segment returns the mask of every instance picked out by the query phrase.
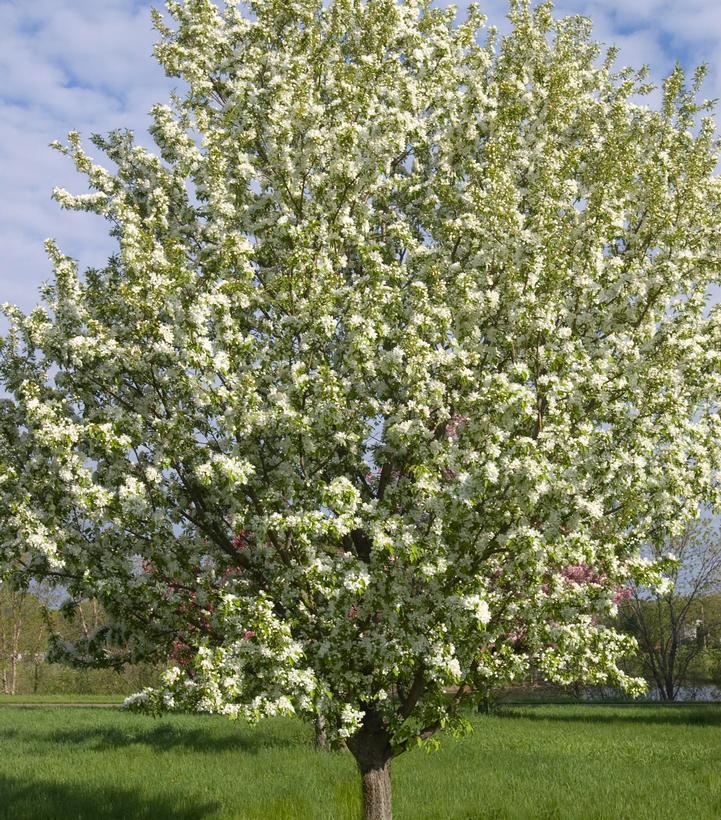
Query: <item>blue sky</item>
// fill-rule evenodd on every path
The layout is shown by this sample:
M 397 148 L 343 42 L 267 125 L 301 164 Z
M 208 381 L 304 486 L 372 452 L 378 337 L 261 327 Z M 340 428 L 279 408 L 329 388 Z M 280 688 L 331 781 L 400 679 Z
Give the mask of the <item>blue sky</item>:
M 150 1 L 131 0 L 0 0 L 0 302 L 11 301 L 27 309 L 37 302 L 37 286 L 51 274 L 41 242 L 50 235 L 58 240 L 63 250 L 79 259 L 82 267 L 102 264 L 112 248 L 104 222 L 95 216 L 62 212 L 49 196 L 55 184 L 76 192 L 82 191 L 82 180 L 74 174 L 68 160 L 47 147 L 73 128 L 85 136 L 119 127 L 131 127 L 146 145 L 147 113 L 154 101 L 164 100 L 177 82 L 166 79 L 151 55 L 155 35 L 150 24 Z M 584 13 L 594 21 L 595 39 L 621 46 L 621 62 L 631 65 L 650 64 L 657 79 L 669 71 L 677 58 L 689 67 L 704 60 L 712 67 L 705 89 L 706 97 L 721 97 L 721 2 L 715 0 L 557 0 L 557 14 Z M 490 21 L 503 29 L 506 4 L 503 0 L 479 0 Z

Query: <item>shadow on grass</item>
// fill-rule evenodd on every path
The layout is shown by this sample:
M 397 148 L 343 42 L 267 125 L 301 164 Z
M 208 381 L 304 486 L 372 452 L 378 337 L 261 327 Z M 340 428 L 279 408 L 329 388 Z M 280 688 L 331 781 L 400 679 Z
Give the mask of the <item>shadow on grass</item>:
M 218 810 L 220 804 L 211 802 L 194 804 L 186 795 L 175 798 L 149 798 L 140 796 L 132 791 L 115 787 L 92 787 L 38 780 L 16 779 L 0 774 L 0 817 L 9 820 L 59 820 L 69 818 L 96 820 L 100 817 L 111 820 L 131 818 L 141 820 L 202 820 Z
M 506 719 L 571 723 L 612 724 L 634 724 L 684 726 L 694 725 L 715 727 L 721 725 L 721 707 L 714 705 L 693 705 L 680 703 L 667 705 L 649 704 L 630 704 L 612 707 L 601 705 L 584 705 L 581 711 L 573 711 L 580 707 L 571 705 L 558 707 L 550 711 L 539 705 L 538 711 L 536 706 L 510 707 L 499 707 L 495 714 L 499 717 Z
M 100 752 L 111 748 L 116 749 L 138 744 L 147 746 L 157 752 L 185 749 L 203 753 L 233 751 L 253 755 L 269 749 L 296 748 L 309 745 L 302 737 L 283 735 L 245 727 L 234 734 L 219 734 L 203 729 L 187 729 L 169 724 L 161 724 L 147 729 L 81 726 L 76 729 L 50 729 L 45 732 L 35 730 L 32 736 L 32 743 L 64 744 Z M 0 731 L 0 741 L 17 737 L 18 731 L 11 729 Z

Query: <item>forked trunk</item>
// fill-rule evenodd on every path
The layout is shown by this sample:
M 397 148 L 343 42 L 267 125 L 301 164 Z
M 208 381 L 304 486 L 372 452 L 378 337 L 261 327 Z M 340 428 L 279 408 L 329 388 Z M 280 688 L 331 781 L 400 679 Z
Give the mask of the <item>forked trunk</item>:
M 392 820 L 390 765 L 393 756 L 388 733 L 377 714 L 371 711 L 366 714 L 361 730 L 347 741 L 348 747 L 356 759 L 362 781 L 364 820 Z

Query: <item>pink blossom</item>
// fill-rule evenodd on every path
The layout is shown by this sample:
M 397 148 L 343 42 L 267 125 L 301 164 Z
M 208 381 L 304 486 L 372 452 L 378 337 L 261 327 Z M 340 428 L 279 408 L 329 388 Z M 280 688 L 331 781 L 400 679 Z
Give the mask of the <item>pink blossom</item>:
M 467 417 L 458 414 L 454 414 L 446 426 L 446 433 L 450 439 L 457 440 L 459 428 L 467 421 Z
M 255 631 L 250 629 L 246 629 L 243 634 L 242 637 L 243 640 L 248 640 L 251 638 L 255 637 L 256 633 Z
M 180 667 L 186 667 L 190 662 L 195 652 L 192 648 L 183 641 L 179 639 L 176 639 L 171 646 L 169 655 L 171 660 L 175 661 Z
M 567 565 L 561 572 L 561 575 L 567 580 L 580 585 L 592 583 L 603 583 L 604 577 L 596 572 L 593 568 L 586 564 Z
M 632 589 L 627 586 L 617 588 L 614 592 L 613 601 L 617 604 L 624 600 L 629 599 L 632 594 Z
M 244 530 L 242 530 L 232 538 L 232 546 L 238 551 L 242 551 L 246 549 L 248 545 L 247 532 Z

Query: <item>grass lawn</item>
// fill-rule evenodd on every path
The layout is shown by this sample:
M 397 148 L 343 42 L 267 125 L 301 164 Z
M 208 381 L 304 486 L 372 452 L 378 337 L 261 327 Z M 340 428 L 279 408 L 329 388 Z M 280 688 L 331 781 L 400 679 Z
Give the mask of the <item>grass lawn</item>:
M 0 708 L 0 818 L 130 818 L 189 820 L 197 818 L 261 818 L 265 820 L 356 820 L 361 805 L 352 757 L 345 753 L 315 752 L 308 728 L 293 720 L 269 720 L 254 728 L 210 716 L 147 717 L 110 709 L 64 709 L 50 707 L 30 709 Z M 648 706 L 571 705 L 506 707 L 502 715 L 474 718 L 475 733 L 461 739 L 444 738 L 440 752 L 414 751 L 393 762 L 394 815 L 397 820 L 490 818 L 647 820 L 721 818 L 721 705 Z

